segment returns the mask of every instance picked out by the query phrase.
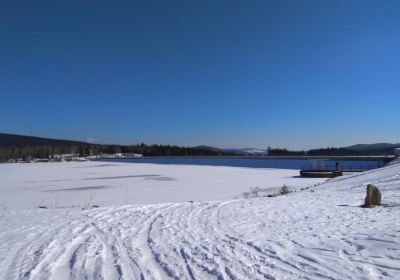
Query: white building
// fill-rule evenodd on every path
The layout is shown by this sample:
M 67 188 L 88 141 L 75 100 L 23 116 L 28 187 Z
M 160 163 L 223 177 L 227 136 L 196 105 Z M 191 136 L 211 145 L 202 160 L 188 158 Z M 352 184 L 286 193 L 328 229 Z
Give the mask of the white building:
M 125 153 L 124 156 L 126 158 L 135 158 L 144 156 L 142 154 L 134 153 Z
M 55 154 L 53 155 L 53 159 L 59 160 L 62 161 L 70 161 L 75 157 L 79 157 L 79 154 L 75 154 L 71 153 L 72 154 Z

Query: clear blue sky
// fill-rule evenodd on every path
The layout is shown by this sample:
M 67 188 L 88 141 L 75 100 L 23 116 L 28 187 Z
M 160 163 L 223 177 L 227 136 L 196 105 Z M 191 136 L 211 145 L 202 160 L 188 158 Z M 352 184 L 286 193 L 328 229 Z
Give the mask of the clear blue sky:
M 400 1 L 234 1 L 194 0 L 172 1 L 55 1 L 51 0 L 31 1 L 1 0 L 0 6 L 0 131 L 4 132 L 82 140 L 93 138 L 100 142 L 128 144 L 137 142 L 186 145 L 212 145 L 222 147 L 285 147 L 294 149 L 378 142 L 400 142 Z

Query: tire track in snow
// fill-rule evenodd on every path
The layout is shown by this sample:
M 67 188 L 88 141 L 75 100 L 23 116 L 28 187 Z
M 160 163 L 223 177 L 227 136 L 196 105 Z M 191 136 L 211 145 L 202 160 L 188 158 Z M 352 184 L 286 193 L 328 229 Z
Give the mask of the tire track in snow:
M 48 278 L 59 279 L 75 279 L 76 272 L 74 266 L 76 270 L 76 265 L 84 255 L 78 254 L 79 250 L 85 253 L 89 244 L 88 242 L 91 236 L 91 231 L 87 224 L 79 223 L 76 228 L 68 228 L 73 230 L 60 231 L 63 235 L 57 235 L 53 236 L 53 241 L 47 246 L 43 252 L 44 258 L 32 269 L 30 278 L 37 279 L 44 279 Z
M 144 279 L 143 273 L 140 268 L 135 259 L 130 258 L 129 254 L 124 243 L 118 235 L 110 231 L 106 232 L 102 230 L 92 221 L 89 225 L 94 229 L 94 233 L 100 241 L 102 245 L 102 250 L 105 257 L 108 261 L 107 269 L 104 274 L 106 276 L 111 275 L 110 278 L 138 279 Z M 112 267 L 116 267 L 116 271 L 119 273 L 116 278 L 112 268 Z
M 136 279 L 163 279 L 167 276 L 164 272 L 164 269 L 157 259 L 157 252 L 153 251 L 151 247 L 151 241 L 149 238 L 148 233 L 155 219 L 170 207 L 176 207 L 169 203 L 168 205 L 156 206 L 149 206 L 137 207 L 131 206 L 124 209 L 117 209 L 113 211 L 99 214 L 94 216 L 96 220 L 96 225 L 102 228 L 103 233 L 107 227 L 112 231 L 113 238 L 118 236 L 122 236 L 121 224 L 131 220 L 133 223 L 127 223 L 132 225 L 129 229 L 129 238 L 125 237 L 125 241 L 120 237 L 116 238 L 116 244 L 118 245 L 120 253 L 124 256 L 124 263 L 126 264 L 131 262 L 135 264 L 132 269 L 135 271 Z M 129 274 L 125 273 L 126 279 L 129 279 Z M 132 218 L 133 215 L 135 219 Z
M 232 231 L 222 228 L 223 223 L 220 217 L 221 210 L 226 206 L 236 202 L 234 201 L 220 203 L 214 210 L 211 216 L 210 223 L 210 228 L 214 229 L 213 235 L 219 238 L 218 239 L 215 244 L 223 244 L 225 251 L 230 253 L 229 260 L 235 260 L 239 263 L 233 264 L 226 264 L 226 270 L 231 278 L 234 274 L 235 269 L 238 279 L 245 279 L 257 275 L 261 278 L 266 279 L 275 279 L 272 276 L 265 273 L 260 269 L 262 265 L 269 266 L 270 264 L 266 262 L 264 258 L 259 256 L 259 252 L 255 252 L 241 245 L 238 238 L 231 238 Z M 226 252 L 218 252 L 223 254 Z
M 290 254 L 285 247 L 275 248 L 271 247 L 270 249 L 265 248 L 261 248 L 255 245 L 250 241 L 246 241 L 236 235 L 234 230 L 231 229 L 229 224 L 221 222 L 220 213 L 223 207 L 236 202 L 234 201 L 229 201 L 220 204 L 218 208 L 216 208 L 213 215 L 215 216 L 213 220 L 215 224 L 213 228 L 215 229 L 214 235 L 219 237 L 219 241 L 225 244 L 231 249 L 233 258 L 239 263 L 243 273 L 242 277 L 253 277 L 258 274 L 260 278 L 271 279 L 275 279 L 276 276 L 284 274 L 294 278 L 303 278 L 312 277 L 313 273 L 308 273 L 298 265 L 305 263 L 294 259 Z M 280 255 L 288 253 L 287 256 L 291 256 L 291 259 L 285 259 L 285 257 Z M 241 260 L 249 260 L 253 265 L 249 266 L 248 263 Z M 314 266 L 314 263 L 310 262 L 306 266 Z M 322 277 L 320 278 L 331 279 L 328 277 Z
M 71 226 L 71 221 L 65 221 L 48 229 L 40 231 L 35 237 L 31 238 L 26 242 L 18 249 L 13 257 L 13 262 L 12 260 L 11 265 L 7 270 L 6 275 L 6 279 L 29 279 L 34 268 L 41 262 L 44 257 L 44 251 L 54 240 L 54 236 L 55 236 L 64 229 Z
M 271 208 L 261 208 L 260 204 L 241 200 L 221 202 L 166 204 L 143 206 L 125 206 L 117 208 L 102 208 L 66 215 L 49 229 L 38 233 L 22 245 L 13 257 L 13 263 L 6 271 L 5 279 L 202 279 L 281 279 L 283 274 L 288 279 L 310 278 L 327 279 L 351 279 L 356 274 L 368 273 L 376 275 L 395 275 L 399 266 L 395 263 L 398 259 L 397 251 L 388 252 L 391 262 L 383 262 L 371 255 L 359 254 L 366 251 L 367 241 L 385 243 L 392 240 L 388 247 L 397 250 L 398 246 L 393 240 L 400 231 L 392 231 L 390 238 L 386 235 L 374 236 L 367 235 L 354 240 L 341 240 L 343 230 L 352 230 L 344 223 L 335 236 L 333 231 L 323 231 L 319 236 L 306 231 L 313 222 L 310 209 L 301 209 L 308 212 L 306 216 L 302 213 L 296 213 L 291 216 L 285 216 L 271 229 L 258 219 L 270 220 L 279 210 L 268 212 Z M 354 263 L 358 263 L 354 272 L 344 267 L 341 271 L 334 265 L 337 260 L 354 268 Z M 331 248 L 342 248 L 347 250 L 339 251 L 329 250 Z M 35 228 L 27 228 L 26 231 L 35 231 Z M 298 207 L 294 204 L 285 207 Z M 256 219 L 252 222 L 247 221 L 251 218 Z M 288 229 L 287 224 L 293 224 Z M 352 255 L 348 255 L 347 248 Z

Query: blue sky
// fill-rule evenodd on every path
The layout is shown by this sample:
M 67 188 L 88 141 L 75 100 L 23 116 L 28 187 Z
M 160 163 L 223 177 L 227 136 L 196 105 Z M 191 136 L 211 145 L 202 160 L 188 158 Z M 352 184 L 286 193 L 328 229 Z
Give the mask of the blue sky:
M 93 138 L 100 142 L 128 144 L 137 142 L 186 145 L 211 145 L 221 147 L 285 147 L 294 149 L 378 142 L 400 142 L 400 16 L 400 2 L 396 1 L 127 1 L 18 1 L 6 0 L 0 2 L 0 131 L 13 133 L 82 140 Z

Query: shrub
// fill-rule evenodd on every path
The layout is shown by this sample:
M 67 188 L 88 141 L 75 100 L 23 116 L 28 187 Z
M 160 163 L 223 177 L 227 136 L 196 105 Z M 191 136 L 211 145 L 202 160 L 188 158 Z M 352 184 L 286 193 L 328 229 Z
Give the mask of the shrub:
M 279 192 L 279 194 L 284 195 L 288 194 L 289 193 L 290 193 L 289 187 L 285 184 L 281 187 L 281 188 Z

